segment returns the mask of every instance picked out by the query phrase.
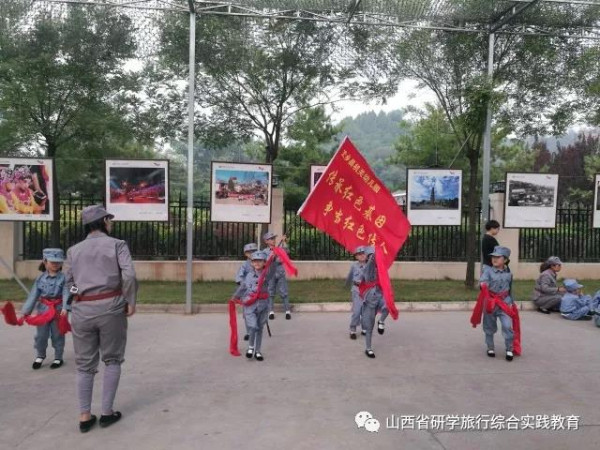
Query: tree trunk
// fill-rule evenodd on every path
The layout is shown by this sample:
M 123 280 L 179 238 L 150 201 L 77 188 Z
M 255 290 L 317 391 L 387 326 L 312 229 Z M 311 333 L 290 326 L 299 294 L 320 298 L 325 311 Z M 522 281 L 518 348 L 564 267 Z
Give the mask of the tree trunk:
M 51 226 L 50 246 L 56 248 L 61 248 L 60 237 L 60 199 L 58 187 L 58 180 L 56 172 L 56 167 L 54 164 L 52 178 L 52 199 L 50 199 L 54 208 L 54 217 Z M 55 158 L 57 150 L 57 147 L 55 143 L 52 139 L 46 139 L 48 147 L 47 148 L 47 155 L 51 158 Z
M 476 242 L 478 237 L 477 233 L 478 211 L 479 202 L 477 185 L 478 185 L 479 152 L 478 149 L 469 149 L 468 154 L 470 165 L 469 175 L 468 208 L 468 218 L 466 238 L 466 245 L 467 267 L 465 282 L 466 287 L 473 289 L 475 282 L 475 263 L 477 260 Z

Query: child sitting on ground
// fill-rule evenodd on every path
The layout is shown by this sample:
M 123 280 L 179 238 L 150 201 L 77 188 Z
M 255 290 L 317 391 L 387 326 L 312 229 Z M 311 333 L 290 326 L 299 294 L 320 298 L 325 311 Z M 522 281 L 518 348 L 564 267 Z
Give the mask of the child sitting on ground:
M 588 295 L 583 295 L 582 290 L 584 286 L 578 283 L 576 279 L 566 279 L 563 283 L 567 292 L 563 295 L 560 305 L 560 311 L 563 318 L 570 320 L 591 320 L 600 302 L 600 291 L 597 292 L 593 298 Z

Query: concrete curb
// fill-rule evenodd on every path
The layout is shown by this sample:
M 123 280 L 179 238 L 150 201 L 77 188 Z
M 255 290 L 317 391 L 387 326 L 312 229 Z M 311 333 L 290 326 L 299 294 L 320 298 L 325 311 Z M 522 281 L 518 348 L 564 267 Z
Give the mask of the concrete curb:
M 456 311 L 472 311 L 475 305 L 475 301 L 459 301 L 457 302 L 398 302 L 397 306 L 400 312 L 433 312 Z M 311 303 L 297 304 L 292 306 L 292 312 L 297 313 L 332 312 L 350 312 L 351 306 L 349 302 L 336 302 L 332 303 Z M 138 304 L 137 308 L 137 312 L 144 313 L 165 313 L 184 314 L 185 310 L 185 304 Z M 227 304 L 196 304 L 192 306 L 192 314 L 207 313 L 228 313 L 228 308 Z M 517 302 L 521 311 L 535 310 L 535 306 L 529 301 Z M 279 313 L 284 312 L 278 304 L 274 310 Z

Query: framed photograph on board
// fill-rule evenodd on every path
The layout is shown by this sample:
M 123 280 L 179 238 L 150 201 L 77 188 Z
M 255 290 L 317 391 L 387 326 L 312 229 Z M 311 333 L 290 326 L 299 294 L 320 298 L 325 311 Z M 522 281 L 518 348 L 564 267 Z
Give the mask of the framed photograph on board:
M 600 228 L 600 174 L 595 174 L 594 191 L 594 198 L 593 219 L 593 228 Z
M 506 173 L 506 184 L 504 218 L 504 228 L 554 228 L 556 221 L 557 196 L 559 176 L 555 174 L 529 173 Z
M 52 221 L 54 217 L 53 177 L 55 176 L 52 158 L 0 158 L 0 221 Z
M 327 167 L 326 165 L 311 165 L 310 168 L 310 186 L 309 193 L 313 190 L 317 183 L 320 178 L 325 171 Z
M 462 171 L 450 169 L 407 169 L 407 178 L 406 209 L 408 219 L 412 225 L 461 225 L 462 189 Z
M 258 164 L 223 162 L 212 161 L 211 166 L 211 221 L 219 222 L 271 223 L 271 194 L 272 166 L 268 164 Z
M 106 209 L 115 216 L 115 221 L 169 221 L 169 160 L 105 160 L 105 169 Z

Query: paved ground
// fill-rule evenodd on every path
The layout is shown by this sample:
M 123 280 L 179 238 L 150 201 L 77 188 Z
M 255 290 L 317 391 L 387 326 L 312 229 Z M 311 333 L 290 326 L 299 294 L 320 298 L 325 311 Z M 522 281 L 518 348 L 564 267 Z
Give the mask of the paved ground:
M 598 349 L 600 330 L 588 322 L 567 322 L 555 314 L 548 316 L 526 311 L 522 314 L 524 355 L 509 364 L 502 358 L 490 359 L 484 353 L 482 330 L 469 327 L 469 312 L 414 312 L 402 314 L 398 322 L 389 322 L 385 335 L 373 338 L 377 358 L 371 361 L 363 354 L 363 341 L 350 341 L 346 335 L 347 313 L 298 313 L 288 322 L 280 315 L 271 323 L 274 336 L 264 342 L 264 363 L 233 357 L 227 353 L 228 333 L 225 314 L 180 315 L 138 314 L 130 321 L 128 352 L 116 405 L 124 414 L 122 421 L 107 429 L 95 428 L 85 435 L 78 432 L 72 343 L 68 337 L 65 367 L 55 371 L 48 368 L 48 361 L 40 371 L 31 370 L 33 328 L 0 326 L 0 340 L 4 347 L 0 376 L 0 440 L 2 448 L 43 449 L 220 449 L 487 449 L 600 449 L 600 353 Z M 530 421 L 534 430 L 466 430 L 461 416 L 493 415 L 497 425 L 521 427 Z M 419 415 L 428 415 L 427 430 L 398 430 L 387 427 L 393 425 L 393 415 L 409 421 Z M 381 422 L 379 432 L 370 433 L 354 424 L 358 411 L 368 411 Z M 578 425 L 579 430 L 542 430 L 545 418 L 522 418 L 531 415 L 546 415 L 552 426 Z M 98 414 L 100 382 L 94 394 L 94 413 Z M 432 416 L 443 416 L 449 423 L 440 427 Z M 514 415 L 519 422 L 500 420 L 500 414 L 507 419 Z M 497 348 L 502 356 L 503 347 L 497 335 Z M 471 428 L 478 428 L 474 418 Z

